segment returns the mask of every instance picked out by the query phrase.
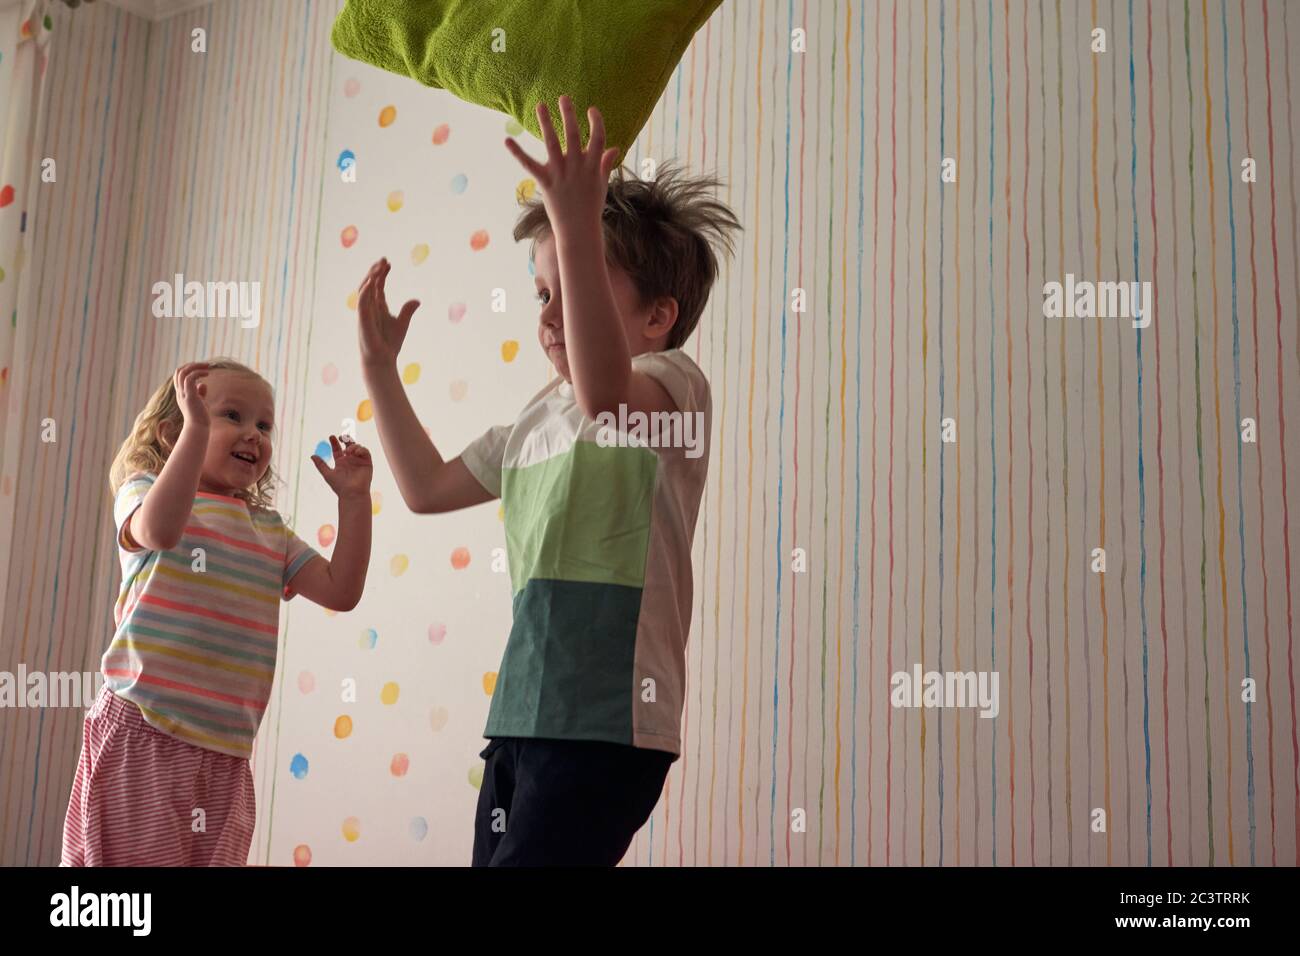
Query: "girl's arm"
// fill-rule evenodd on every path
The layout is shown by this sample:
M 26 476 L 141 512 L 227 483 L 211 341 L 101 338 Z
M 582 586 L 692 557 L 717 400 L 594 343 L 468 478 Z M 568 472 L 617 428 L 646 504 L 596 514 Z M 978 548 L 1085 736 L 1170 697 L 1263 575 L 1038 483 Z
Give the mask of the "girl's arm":
M 191 514 L 209 438 L 210 420 L 203 397 L 206 387 L 201 381 L 208 373 L 207 363 L 189 363 L 177 369 L 174 379 L 178 402 L 184 415 L 184 425 L 174 447 L 140 507 L 124 523 L 126 542 L 152 550 L 169 550 L 178 544 Z
M 371 551 L 372 508 L 369 490 L 372 468 L 370 453 L 361 445 L 349 441 L 345 450 L 335 436 L 329 436 L 336 465 L 331 471 L 317 455 L 311 459 L 338 496 L 339 523 L 332 558 L 315 558 L 302 567 L 289 583 L 287 597 L 297 593 L 322 606 L 335 611 L 349 611 L 356 607 L 363 593 Z

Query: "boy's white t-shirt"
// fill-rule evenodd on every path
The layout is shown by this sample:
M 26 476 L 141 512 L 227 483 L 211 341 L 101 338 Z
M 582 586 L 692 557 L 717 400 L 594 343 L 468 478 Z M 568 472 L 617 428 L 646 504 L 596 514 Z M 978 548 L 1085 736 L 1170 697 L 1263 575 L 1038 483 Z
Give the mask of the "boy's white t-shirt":
M 708 467 L 712 411 L 709 383 L 697 365 L 680 349 L 634 356 L 632 367 L 654 378 L 673 398 L 678 412 L 652 421 L 593 422 L 578 408 L 572 386 L 557 378 L 530 401 L 514 424 L 491 428 L 466 448 L 460 457 L 484 489 L 502 498 L 513 596 L 513 624 L 494 691 L 485 735 L 608 741 L 680 754 L 680 724 L 685 691 L 685 647 L 690 629 L 693 583 L 690 549 Z

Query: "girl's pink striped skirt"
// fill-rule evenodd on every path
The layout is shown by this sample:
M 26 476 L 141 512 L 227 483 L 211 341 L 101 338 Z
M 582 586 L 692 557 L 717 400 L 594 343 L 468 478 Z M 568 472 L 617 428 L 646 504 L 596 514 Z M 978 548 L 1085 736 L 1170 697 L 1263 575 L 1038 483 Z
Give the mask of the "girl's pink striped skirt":
M 191 745 L 149 725 L 135 704 L 116 696 L 104 685 L 83 723 L 83 745 L 65 821 L 61 866 L 242 866 L 247 863 L 255 821 L 255 793 L 249 761 Z

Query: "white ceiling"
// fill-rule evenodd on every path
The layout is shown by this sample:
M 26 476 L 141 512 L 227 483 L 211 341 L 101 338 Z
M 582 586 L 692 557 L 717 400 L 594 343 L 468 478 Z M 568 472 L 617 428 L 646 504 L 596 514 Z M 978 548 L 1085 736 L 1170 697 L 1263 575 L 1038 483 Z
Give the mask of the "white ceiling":
M 111 4 L 139 16 L 152 20 L 162 20 L 186 11 L 210 4 L 214 0 L 106 0 Z

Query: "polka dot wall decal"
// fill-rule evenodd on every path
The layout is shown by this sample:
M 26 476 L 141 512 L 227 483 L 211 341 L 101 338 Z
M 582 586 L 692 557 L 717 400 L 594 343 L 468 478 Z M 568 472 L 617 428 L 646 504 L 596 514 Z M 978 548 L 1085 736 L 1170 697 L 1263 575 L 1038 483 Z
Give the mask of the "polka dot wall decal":
M 521 134 L 525 128 L 512 117 L 507 120 L 505 127 L 507 135 L 514 136 Z
M 481 764 L 470 768 L 468 775 L 468 779 L 471 786 L 477 790 L 481 788 L 483 778 L 484 768 Z
M 14 188 L 11 184 L 7 184 L 0 188 L 0 208 L 3 208 L 13 203 L 15 196 Z
M 462 570 L 469 565 L 471 558 L 469 549 L 462 546 L 456 548 L 452 551 L 450 560 L 454 569 L 458 570 Z
M 292 776 L 296 779 L 302 780 L 307 775 L 309 767 L 307 759 L 300 753 L 296 753 L 291 760 L 289 769 Z
M 330 547 L 334 542 L 336 535 L 336 530 L 332 524 L 321 525 L 317 535 L 320 546 L 326 548 Z
M 457 380 L 450 383 L 449 390 L 449 394 L 452 401 L 458 402 L 464 399 L 467 393 L 468 387 L 468 383 L 463 380 Z
M 355 77 L 348 77 L 343 84 L 343 95 L 348 98 L 353 98 L 360 92 L 361 86 L 360 81 Z
M 356 159 L 355 153 L 349 149 L 345 149 L 340 153 L 336 163 L 339 169 L 342 170 L 348 166 L 354 164 Z
M 500 504 L 498 508 L 498 521 L 504 521 L 504 505 Z
M 310 865 L 312 857 L 311 849 L 306 845 L 297 845 L 294 849 L 292 853 L 294 865 L 300 867 L 305 867 Z
M 525 178 L 518 183 L 516 189 L 516 200 L 520 205 L 530 200 L 536 194 L 537 186 L 536 181 L 531 178 Z
M 349 817 L 343 821 L 342 828 L 343 837 L 349 842 L 355 842 L 359 839 L 361 830 L 361 823 L 358 817 Z
M 342 230 L 340 238 L 343 248 L 351 248 L 355 243 L 358 237 L 358 229 L 353 225 L 349 225 Z
M 424 817 L 415 817 L 411 820 L 409 829 L 411 837 L 414 841 L 419 842 L 423 841 L 427 835 L 428 831 L 428 824 Z
M 488 246 L 490 240 L 488 230 L 477 230 L 470 236 L 470 246 L 475 251 L 480 251 Z
M 396 109 L 393 105 L 388 105 L 381 110 L 378 117 L 378 123 L 381 128 L 385 128 L 391 125 L 395 121 L 397 113 Z
M 371 420 L 373 416 L 373 407 L 370 399 L 363 399 L 358 405 L 357 412 L 357 420 L 363 422 Z
M 372 501 L 371 507 L 372 509 L 372 515 L 378 515 L 382 508 L 382 497 L 380 491 L 372 491 L 371 497 Z
M 434 145 L 442 145 L 448 140 L 449 134 L 449 125 L 444 123 L 439 125 L 433 130 L 432 141 Z
M 468 183 L 468 179 L 466 175 L 462 173 L 457 175 L 450 181 L 450 187 L 453 192 L 457 194 L 462 194 L 466 191 Z
M 447 724 L 449 717 L 449 712 L 445 707 L 439 706 L 434 706 L 430 712 L 430 724 L 431 728 L 435 733 L 441 731 Z
M 333 730 L 334 735 L 338 739 L 345 739 L 351 735 L 353 727 L 353 723 L 351 719 L 348 715 L 341 715 L 336 719 Z
M 497 677 L 497 672 L 486 672 L 483 676 L 482 682 L 485 693 L 490 696 L 494 693 Z
M 394 755 L 390 763 L 390 772 L 395 777 L 401 777 L 406 775 L 409 769 L 409 759 L 407 755 L 403 753 L 399 753 Z
M 410 363 L 404 367 L 402 374 L 402 379 L 405 384 L 414 384 L 419 380 L 421 369 L 420 363 Z
M 298 675 L 298 685 L 300 692 L 305 694 L 313 692 L 315 688 L 315 680 L 314 675 L 311 671 L 305 670 Z
M 463 318 L 467 310 L 466 304 L 462 302 L 451 303 L 448 309 L 448 319 L 453 323 L 459 323 Z
M 354 311 L 357 309 L 358 299 L 358 295 L 357 291 L 353 291 L 348 296 L 346 302 L 349 309 Z
M 377 632 L 374 628 L 369 628 L 362 631 L 359 641 L 359 644 L 362 649 L 372 649 L 376 646 L 378 637 Z
M 404 193 L 399 190 L 395 190 L 388 195 L 386 205 L 390 212 L 396 212 L 400 210 L 404 203 Z
M 519 342 L 516 340 L 506 340 L 501 347 L 501 355 L 504 362 L 510 363 L 517 357 L 519 350 Z
M 429 641 L 435 645 L 441 644 L 444 640 L 446 636 L 446 628 L 445 624 L 437 622 L 429 625 L 427 632 Z
M 339 371 L 337 367 L 334 363 L 327 363 L 323 367 L 321 373 L 322 382 L 326 385 L 333 385 L 338 379 L 339 375 Z
M 398 554 L 393 557 L 390 562 L 390 570 L 393 576 L 400 576 L 405 573 L 409 566 L 409 560 L 406 555 Z
M 410 256 L 413 265 L 421 265 L 428 257 L 430 249 L 427 243 L 418 243 L 412 248 Z
M 380 696 L 381 702 L 385 705 L 391 706 L 397 702 L 400 692 L 400 687 L 396 682 L 390 681 L 384 684 L 381 690 Z
M 332 462 L 332 449 L 330 445 L 327 441 L 322 440 L 314 447 L 314 454 L 324 460 L 327 464 Z

